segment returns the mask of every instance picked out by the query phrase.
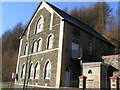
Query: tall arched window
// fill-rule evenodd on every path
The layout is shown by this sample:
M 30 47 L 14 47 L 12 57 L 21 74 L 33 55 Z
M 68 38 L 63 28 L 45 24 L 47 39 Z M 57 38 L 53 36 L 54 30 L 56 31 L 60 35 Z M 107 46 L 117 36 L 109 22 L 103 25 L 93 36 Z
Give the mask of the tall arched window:
M 26 44 L 24 50 L 24 55 L 27 55 L 28 51 L 28 44 Z
M 37 41 L 34 41 L 33 44 L 32 49 L 32 53 L 35 52 L 37 52 Z
M 33 64 L 31 64 L 29 70 L 29 78 L 32 79 L 33 78 L 34 70 Z
M 21 78 L 24 78 L 25 76 L 25 65 L 23 65 L 22 68 L 21 74 Z
M 41 51 L 42 47 L 42 40 L 40 40 L 42 39 L 38 40 L 38 51 Z
M 50 61 L 49 63 L 48 61 L 45 67 L 44 78 L 46 79 L 50 79 L 51 67 Z
M 79 58 L 80 54 L 80 46 L 78 41 L 74 40 L 73 42 L 72 40 L 72 58 L 74 59 L 75 58 Z
M 51 34 L 48 38 L 47 49 L 51 49 L 53 46 L 53 36 Z
M 37 63 L 35 67 L 34 77 L 35 79 L 39 79 L 40 69 L 40 65 Z
M 42 31 L 43 30 L 43 26 L 44 20 L 42 15 L 38 20 L 37 22 L 36 29 L 36 33 L 35 31 L 36 34 Z

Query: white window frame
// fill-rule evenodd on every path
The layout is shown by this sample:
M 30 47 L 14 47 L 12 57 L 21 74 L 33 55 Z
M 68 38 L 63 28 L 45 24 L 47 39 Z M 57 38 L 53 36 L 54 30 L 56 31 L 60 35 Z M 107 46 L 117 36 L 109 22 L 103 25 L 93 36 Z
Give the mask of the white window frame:
M 36 34 L 43 31 L 43 28 L 44 24 L 43 26 L 44 22 L 44 19 L 42 15 L 41 15 L 37 21 L 35 33 Z
M 32 65 L 31 63 L 29 70 L 29 78 L 32 79 L 33 79 L 34 69 L 33 63 Z
M 27 55 L 28 54 L 28 50 L 29 46 L 28 44 L 25 44 L 24 51 L 24 55 Z
M 25 77 L 25 64 L 22 65 L 21 77 L 23 80 Z
M 37 52 L 37 48 L 38 42 L 35 40 L 33 43 L 32 49 L 32 53 L 33 53 Z
M 47 49 L 52 49 L 53 47 L 53 39 L 54 39 L 53 35 L 48 35 L 50 36 L 46 39 L 48 39 L 47 42 Z
M 39 79 L 40 70 L 40 66 L 38 62 L 35 66 L 34 77 L 35 79 Z
M 51 63 L 48 61 L 45 66 L 44 77 L 44 79 L 50 79 L 51 73 Z
M 41 51 L 42 49 L 42 39 L 40 39 L 37 41 L 38 43 L 37 51 Z

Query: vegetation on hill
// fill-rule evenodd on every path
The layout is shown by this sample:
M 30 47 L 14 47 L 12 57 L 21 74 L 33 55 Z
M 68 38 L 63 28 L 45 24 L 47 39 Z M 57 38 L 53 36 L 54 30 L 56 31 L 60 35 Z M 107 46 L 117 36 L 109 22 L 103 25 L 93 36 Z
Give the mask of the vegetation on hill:
M 18 23 L 13 29 L 10 29 L 5 32 L 2 36 L 2 81 L 7 82 L 13 81 L 15 80 L 11 79 L 12 75 L 12 73 L 14 73 L 16 68 L 17 62 L 18 51 L 19 45 L 19 40 L 20 42 L 19 38 L 23 31 L 25 27 L 25 26 L 22 25 L 22 23 Z

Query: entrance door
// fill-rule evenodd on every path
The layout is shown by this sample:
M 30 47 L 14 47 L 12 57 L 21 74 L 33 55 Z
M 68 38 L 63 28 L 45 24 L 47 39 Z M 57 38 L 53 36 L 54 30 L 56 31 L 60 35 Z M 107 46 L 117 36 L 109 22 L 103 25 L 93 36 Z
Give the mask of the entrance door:
M 70 85 L 70 71 L 68 67 L 67 67 L 65 71 L 65 87 L 69 87 Z

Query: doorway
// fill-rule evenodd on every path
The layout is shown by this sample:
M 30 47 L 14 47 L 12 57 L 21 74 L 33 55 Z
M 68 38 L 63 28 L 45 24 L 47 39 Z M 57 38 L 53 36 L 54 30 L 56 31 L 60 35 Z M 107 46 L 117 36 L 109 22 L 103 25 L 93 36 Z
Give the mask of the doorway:
M 65 87 L 69 87 L 70 85 L 70 70 L 68 66 L 65 70 Z

